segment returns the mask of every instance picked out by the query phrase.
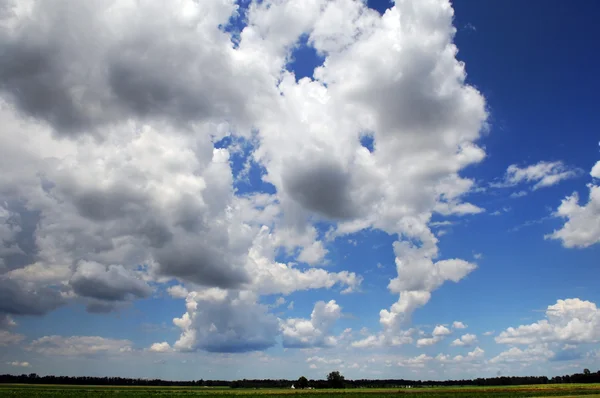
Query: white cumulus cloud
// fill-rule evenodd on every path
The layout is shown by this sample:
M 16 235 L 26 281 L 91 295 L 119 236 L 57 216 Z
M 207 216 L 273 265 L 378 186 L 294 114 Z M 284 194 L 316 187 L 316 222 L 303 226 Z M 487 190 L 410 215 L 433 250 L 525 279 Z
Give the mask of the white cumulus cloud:
M 600 186 L 593 183 L 588 184 L 589 192 L 589 198 L 587 204 L 581 205 L 578 193 L 576 192 L 562 200 L 560 205 L 554 214 L 555 216 L 566 220 L 564 225 L 559 229 L 550 234 L 546 235 L 546 239 L 556 239 L 561 241 L 564 247 L 571 248 L 585 248 L 600 242 Z M 592 169 L 591 175 L 596 178 L 600 178 L 600 161 Z
M 526 345 L 546 343 L 596 343 L 600 341 L 600 311 L 594 303 L 576 298 L 571 299 L 558 300 L 556 304 L 548 306 L 546 313 L 546 319 L 527 325 L 522 325 L 515 328 L 511 327 L 500 333 L 495 339 L 497 343 Z

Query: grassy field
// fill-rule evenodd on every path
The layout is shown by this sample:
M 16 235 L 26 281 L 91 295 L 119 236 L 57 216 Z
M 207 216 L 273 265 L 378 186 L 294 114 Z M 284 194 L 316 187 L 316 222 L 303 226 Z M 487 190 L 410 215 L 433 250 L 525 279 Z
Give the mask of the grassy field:
M 54 398 L 65 397 L 69 398 L 82 397 L 169 397 L 202 396 L 232 397 L 248 395 L 253 396 L 284 397 L 288 398 L 293 395 L 309 396 L 313 398 L 336 396 L 343 396 L 344 398 L 365 396 L 374 397 L 385 397 L 412 396 L 416 398 L 491 397 L 600 397 L 600 384 L 539 385 L 527 386 L 485 387 L 450 387 L 407 389 L 357 389 L 335 390 L 314 390 L 248 389 L 165 387 L 131 387 L 36 385 L 8 385 L 0 385 L 0 397 L 41 397 Z

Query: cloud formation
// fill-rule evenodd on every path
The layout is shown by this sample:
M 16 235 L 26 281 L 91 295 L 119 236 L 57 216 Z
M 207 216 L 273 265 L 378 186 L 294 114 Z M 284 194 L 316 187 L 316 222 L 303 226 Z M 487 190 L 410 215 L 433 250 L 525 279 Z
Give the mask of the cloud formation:
M 476 268 L 476 264 L 458 258 L 440 259 L 438 240 L 429 227 L 433 215 L 461 217 L 485 211 L 467 200 L 475 181 L 460 175 L 464 168 L 482 161 L 487 154 L 478 144 L 488 116 L 484 97 L 466 82 L 465 64 L 456 59 L 452 6 L 448 0 L 399 2 L 382 16 L 359 1 L 296 0 L 252 2 L 236 39 L 224 28 L 239 6 L 234 1 L 80 2 L 61 0 L 7 1 L 1 14 L 0 115 L 4 133 L 0 137 L 0 316 L 42 315 L 69 303 L 84 302 L 89 312 L 107 312 L 173 284 L 171 295 L 186 299 L 186 313 L 173 321 L 182 331 L 173 349 L 230 352 L 259 350 L 272 346 L 281 332 L 288 346 L 318 346 L 332 343 L 330 329 L 336 301 L 316 305 L 310 320 L 298 318 L 283 320 L 283 325 L 260 300 L 261 296 L 313 289 L 339 289 L 341 294 L 358 291 L 363 277 L 347 270 L 332 272 L 323 268 L 328 251 L 319 225 L 331 224 L 331 239 L 370 228 L 398 237 L 393 245 L 397 275 L 388 288 L 399 300 L 380 313 L 381 332 L 366 337 L 367 343 L 400 345 L 412 338 L 403 328 L 414 311 L 428 302 L 433 292 L 448 281 L 459 282 Z M 299 79 L 285 67 L 301 36 L 325 59 L 310 78 Z M 265 189 L 237 190 L 238 172 L 232 165 L 240 147 L 222 144 L 224 138 L 249 146 L 246 164 L 259 167 Z M 31 347 L 60 347 L 65 341 L 52 335 Z M 360 139 L 366 132 L 373 137 L 372 151 L 362 145 Z M 291 257 L 284 262 L 277 256 L 283 251 Z M 310 324 L 312 332 L 299 327 Z
M 556 239 L 561 241 L 564 247 L 571 248 L 585 248 L 600 242 L 600 224 L 598 221 L 600 218 L 600 187 L 595 181 L 587 185 L 589 189 L 589 198 L 587 204 L 583 205 L 579 205 L 579 194 L 576 192 L 562 200 L 561 204 L 553 215 L 566 220 L 561 229 L 557 230 L 550 234 L 546 235 L 546 239 Z M 600 179 L 600 162 L 597 162 L 590 173 L 593 178 Z
M 132 350 L 132 342 L 128 340 L 110 339 L 97 336 L 72 336 L 68 337 L 54 335 L 50 336 L 46 336 L 33 340 L 27 347 L 28 350 L 51 356 L 84 356 L 107 355 L 115 355 Z
M 328 302 L 320 301 L 316 303 L 309 319 L 289 318 L 281 323 L 281 329 L 284 347 L 299 348 L 333 346 L 337 343 L 337 339 L 331 335 L 332 329 L 335 323 L 341 316 L 341 307 L 333 300 Z
M 507 169 L 503 182 L 494 184 L 495 187 L 513 187 L 524 183 L 533 184 L 531 189 L 534 190 L 555 185 L 565 180 L 577 177 L 581 174 L 580 170 L 566 165 L 561 161 L 547 162 L 549 161 L 542 161 L 525 167 L 521 167 L 515 164 L 510 165 Z M 513 198 L 527 195 L 525 191 L 521 191 L 512 194 Z
M 546 319 L 527 325 L 522 325 L 516 328 L 511 327 L 500 333 L 495 339 L 497 343 L 516 345 L 527 345 L 547 343 L 570 343 L 575 344 L 600 342 L 600 311 L 594 303 L 576 298 L 572 299 L 558 300 L 556 304 L 548 306 L 546 313 Z

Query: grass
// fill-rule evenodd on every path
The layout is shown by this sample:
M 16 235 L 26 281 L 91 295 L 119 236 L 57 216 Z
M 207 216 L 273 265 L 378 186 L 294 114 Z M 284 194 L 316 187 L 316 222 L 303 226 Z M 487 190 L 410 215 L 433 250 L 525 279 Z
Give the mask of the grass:
M 490 387 L 446 387 L 403 389 L 356 389 L 334 390 L 302 390 L 280 389 L 242 389 L 187 387 L 139 387 L 105 386 L 43 385 L 28 385 L 6 384 L 0 386 L 0 396 L 16 398 L 27 397 L 61 398 L 90 397 L 96 398 L 105 397 L 128 397 L 132 398 L 145 397 L 182 397 L 201 396 L 234 397 L 247 395 L 252 396 L 284 397 L 288 398 L 295 395 L 309 396 L 313 398 L 340 396 L 346 398 L 366 396 L 374 398 L 383 397 L 397 397 L 432 398 L 479 397 L 486 398 L 491 397 L 600 397 L 600 384 L 573 384 Z

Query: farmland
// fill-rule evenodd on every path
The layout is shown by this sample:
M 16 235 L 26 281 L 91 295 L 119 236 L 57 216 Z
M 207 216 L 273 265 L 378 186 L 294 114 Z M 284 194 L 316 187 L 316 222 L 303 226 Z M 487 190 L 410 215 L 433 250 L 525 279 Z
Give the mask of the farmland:
M 49 398 L 70 397 L 172 397 L 211 396 L 224 397 L 249 396 L 288 397 L 294 395 L 302 395 L 316 398 L 333 396 L 354 397 L 366 396 L 371 397 L 385 397 L 410 396 L 428 398 L 480 397 L 552 397 L 556 396 L 567 397 L 585 396 L 590 397 L 600 397 L 600 384 L 573 384 L 495 387 L 446 387 L 403 389 L 364 389 L 314 390 L 270 389 L 241 389 L 190 387 L 133 387 L 42 385 L 27 385 L 5 384 L 0 386 L 0 397 L 45 397 Z

